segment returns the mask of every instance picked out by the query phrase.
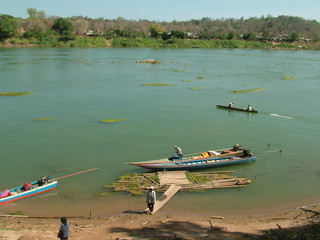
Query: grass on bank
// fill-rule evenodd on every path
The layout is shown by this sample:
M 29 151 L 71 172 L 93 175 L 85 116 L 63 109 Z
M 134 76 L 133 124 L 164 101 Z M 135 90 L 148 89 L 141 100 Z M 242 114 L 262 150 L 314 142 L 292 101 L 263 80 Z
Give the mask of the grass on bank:
M 274 44 L 270 42 L 237 40 L 216 40 L 194 39 L 185 39 L 171 38 L 166 40 L 153 38 L 126 38 L 118 37 L 111 39 L 107 39 L 103 37 L 77 37 L 73 40 L 63 41 L 56 35 L 42 35 L 37 37 L 23 38 L 13 38 L 0 42 L 0 47 L 23 47 L 27 46 L 62 47 L 116 47 L 143 48 L 240 48 L 263 49 L 297 49 L 316 50 L 320 50 L 320 42 L 312 43 L 282 43 Z

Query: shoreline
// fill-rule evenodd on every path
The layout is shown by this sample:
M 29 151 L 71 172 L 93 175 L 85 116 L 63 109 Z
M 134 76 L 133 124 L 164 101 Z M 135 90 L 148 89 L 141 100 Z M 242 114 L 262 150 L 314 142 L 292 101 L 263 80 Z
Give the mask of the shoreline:
M 281 212 L 265 214 L 260 216 L 243 215 L 241 216 L 219 216 L 198 212 L 194 214 L 160 211 L 154 215 L 149 215 L 136 212 L 131 212 L 121 213 L 117 215 L 89 218 L 67 218 L 70 225 L 70 239 L 136 239 L 222 239 L 227 238 L 231 240 L 246 239 L 257 237 L 272 229 L 283 229 L 303 226 L 306 222 L 306 216 L 301 209 L 292 209 Z M 33 217 L 11 216 L 1 216 L 0 236 L 4 239 L 56 239 L 57 231 L 60 225 L 60 217 Z M 316 205 L 307 208 L 314 211 L 320 211 L 319 203 Z

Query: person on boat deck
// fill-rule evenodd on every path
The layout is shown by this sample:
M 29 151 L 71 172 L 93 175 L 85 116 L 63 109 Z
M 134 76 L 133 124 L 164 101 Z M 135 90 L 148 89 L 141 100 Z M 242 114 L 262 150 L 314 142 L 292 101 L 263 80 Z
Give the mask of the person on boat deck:
M 235 151 L 239 151 L 241 149 L 241 145 L 240 144 L 236 144 L 234 145 L 232 150 Z
M 248 111 L 252 111 L 254 109 L 250 106 L 252 105 L 248 105 L 247 109 Z
M 182 155 L 182 151 L 180 147 L 176 146 L 174 146 L 174 148 L 176 152 L 176 154 L 180 157 L 184 156 Z
M 61 225 L 60 225 L 58 237 L 62 240 L 68 240 L 69 234 L 69 228 L 70 226 L 68 222 L 67 224 L 67 218 L 63 217 L 59 220 L 61 221 Z
M 177 159 L 181 159 L 183 156 L 181 148 L 177 146 L 174 146 L 174 148 L 176 152 L 176 154 L 174 154 L 170 157 L 168 159 L 172 161 L 173 160 Z
M 156 201 L 156 193 L 152 185 L 149 189 L 149 190 L 147 194 L 147 201 L 146 199 L 148 210 L 149 208 L 149 213 L 152 214 L 154 207 L 154 205 Z
M 233 107 L 233 104 L 234 106 L 235 102 L 231 102 L 228 104 L 228 108 L 229 106 L 230 108 Z
M 33 189 L 32 184 L 28 182 L 27 181 L 21 189 L 21 191 L 29 191 L 27 190 Z

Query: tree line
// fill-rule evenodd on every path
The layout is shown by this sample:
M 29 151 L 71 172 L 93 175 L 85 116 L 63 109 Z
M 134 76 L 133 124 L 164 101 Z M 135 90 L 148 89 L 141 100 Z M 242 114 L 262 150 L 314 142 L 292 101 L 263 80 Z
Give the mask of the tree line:
M 64 18 L 53 16 L 48 17 L 44 11 L 39 11 L 33 8 L 28 8 L 27 12 L 29 16 L 25 19 L 21 18 L 16 18 L 6 14 L 0 14 L 0 42 L 10 38 L 22 38 L 27 39 L 34 38 L 38 39 L 39 44 L 50 44 L 54 41 L 69 41 L 81 36 L 99 36 L 109 39 L 120 37 L 123 38 L 153 38 L 167 40 L 172 38 L 185 39 L 192 38 L 208 40 L 216 39 L 221 40 L 243 40 L 252 41 L 256 40 L 267 41 L 284 41 L 291 42 L 303 39 L 307 41 L 311 40 L 316 42 L 320 40 L 320 23 L 315 20 L 307 20 L 299 17 L 289 16 L 284 16 L 272 17 L 271 15 L 246 19 L 242 18 L 238 19 L 229 18 L 225 19 L 213 19 L 206 17 L 198 20 L 194 19 L 187 21 L 158 22 L 146 20 L 130 20 L 120 17 L 116 19 L 109 19 L 99 18 L 95 19 L 82 16 L 77 16 Z

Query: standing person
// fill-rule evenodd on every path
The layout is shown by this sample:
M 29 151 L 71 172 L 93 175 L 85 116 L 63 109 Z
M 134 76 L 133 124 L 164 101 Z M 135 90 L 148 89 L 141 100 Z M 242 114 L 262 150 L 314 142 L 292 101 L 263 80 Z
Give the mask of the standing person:
M 146 199 L 148 210 L 149 208 L 149 213 L 152 214 L 154 207 L 154 205 L 156 201 L 156 193 L 152 185 L 149 189 L 149 190 L 147 194 L 147 201 Z
M 67 224 L 67 218 L 63 217 L 61 219 L 61 224 L 59 229 L 58 238 L 60 238 L 62 240 L 68 240 L 69 234 L 69 226 L 70 226 L 68 222 Z

